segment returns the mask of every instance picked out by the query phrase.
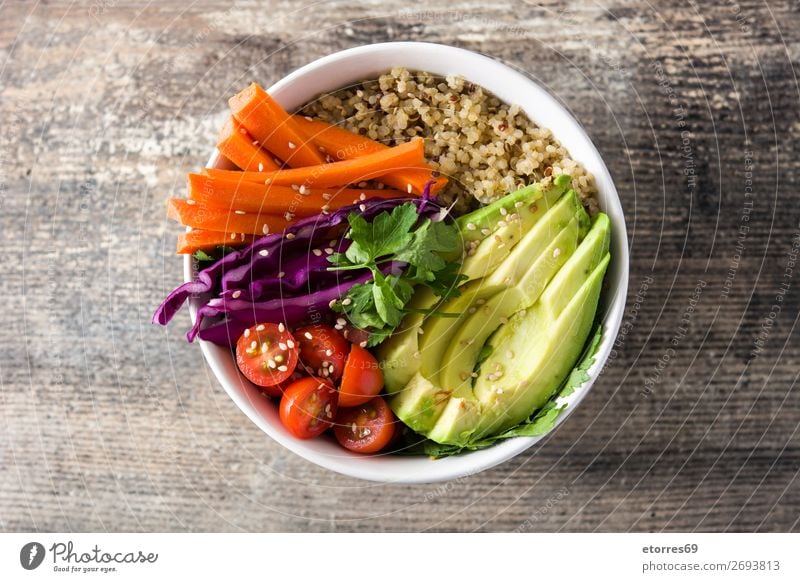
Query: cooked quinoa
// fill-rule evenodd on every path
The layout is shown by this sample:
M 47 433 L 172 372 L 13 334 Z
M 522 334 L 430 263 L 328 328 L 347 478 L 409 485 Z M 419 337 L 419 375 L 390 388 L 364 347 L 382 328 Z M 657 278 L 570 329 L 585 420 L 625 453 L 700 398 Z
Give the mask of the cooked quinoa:
M 424 136 L 427 159 L 451 181 L 439 197 L 446 203 L 456 202 L 455 210 L 462 212 L 493 201 L 523 186 L 548 176 L 566 173 L 572 177 L 572 186 L 592 215 L 597 211 L 596 190 L 593 176 L 571 158 L 549 129 L 537 127 L 517 105 L 504 103 L 483 88 L 456 76 L 438 77 L 426 72 L 412 72 L 404 68 L 394 68 L 388 74 L 321 96 L 302 110 L 304 114 L 321 118 L 390 145 L 403 142 L 414 136 Z

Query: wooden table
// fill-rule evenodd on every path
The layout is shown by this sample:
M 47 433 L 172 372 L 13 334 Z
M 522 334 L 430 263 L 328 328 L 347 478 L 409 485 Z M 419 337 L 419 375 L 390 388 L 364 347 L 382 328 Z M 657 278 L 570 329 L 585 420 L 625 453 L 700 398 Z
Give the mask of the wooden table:
M 14 2 L 3 4 L 0 159 L 2 163 L 2 294 L 6 317 L 0 339 L 2 438 L 0 444 L 0 526 L 3 530 L 334 531 L 443 530 L 777 531 L 798 530 L 800 447 L 800 344 L 797 330 L 800 269 L 795 263 L 800 237 L 798 83 L 793 65 L 800 57 L 800 20 L 796 3 L 741 0 L 736 3 L 615 1 L 604 4 L 523 1 L 431 0 L 422 8 L 395 9 L 387 2 L 177 2 L 139 3 L 99 0 L 88 2 Z M 524 71 L 551 90 L 585 126 L 611 168 L 626 210 L 632 254 L 629 303 L 616 357 L 577 412 L 548 441 L 496 469 L 441 486 L 388 486 L 359 482 L 317 468 L 282 449 L 242 416 L 207 369 L 197 347 L 181 340 L 189 319 L 185 313 L 166 331 L 149 323 L 155 305 L 181 278 L 181 262 L 173 253 L 177 227 L 164 218 L 164 199 L 183 194 L 185 173 L 205 163 L 227 95 L 254 79 L 267 86 L 302 64 L 337 50 L 373 42 L 409 39 L 442 42 L 486 53 Z

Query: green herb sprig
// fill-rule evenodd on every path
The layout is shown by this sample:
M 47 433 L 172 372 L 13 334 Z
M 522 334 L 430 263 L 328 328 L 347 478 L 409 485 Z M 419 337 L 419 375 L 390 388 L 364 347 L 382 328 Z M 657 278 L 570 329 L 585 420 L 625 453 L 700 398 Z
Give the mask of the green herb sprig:
M 352 242 L 344 253 L 335 253 L 328 258 L 331 264 L 330 271 L 371 270 L 372 281 L 352 286 L 342 299 L 333 305 L 334 311 L 344 314 L 352 324 L 371 333 L 367 345 L 377 345 L 389 337 L 400 324 L 405 314 L 411 311 L 407 306 L 417 284 L 426 286 L 443 299 L 458 295 L 457 287 L 464 278 L 459 273 L 460 263 L 446 258 L 460 255 L 462 247 L 458 226 L 443 221 L 435 222 L 427 218 L 420 220 L 415 204 L 406 203 L 396 207 L 390 212 L 384 211 L 369 222 L 355 212 L 348 216 L 349 230 L 347 236 Z M 401 274 L 384 274 L 380 267 L 390 262 L 401 262 L 407 265 Z

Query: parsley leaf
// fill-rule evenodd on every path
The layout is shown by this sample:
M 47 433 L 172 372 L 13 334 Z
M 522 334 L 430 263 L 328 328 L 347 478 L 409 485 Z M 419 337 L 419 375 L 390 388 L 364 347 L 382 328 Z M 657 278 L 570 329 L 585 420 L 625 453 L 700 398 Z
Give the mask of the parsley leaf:
M 415 204 L 405 203 L 388 212 L 381 212 L 370 223 L 357 213 L 348 215 L 349 230 L 345 235 L 352 241 L 345 253 L 335 253 L 328 257 L 330 271 L 368 269 L 372 274 L 372 281 L 353 286 L 341 300 L 333 305 L 334 311 L 344 314 L 353 325 L 370 332 L 369 345 L 377 345 L 389 336 L 410 310 L 405 307 L 414 293 L 414 284 L 428 285 L 440 298 L 457 294 L 457 287 L 464 277 L 459 274 L 460 263 L 451 259 L 462 251 L 459 229 L 454 224 L 420 219 Z M 402 274 L 385 274 L 380 266 L 390 262 L 405 263 Z

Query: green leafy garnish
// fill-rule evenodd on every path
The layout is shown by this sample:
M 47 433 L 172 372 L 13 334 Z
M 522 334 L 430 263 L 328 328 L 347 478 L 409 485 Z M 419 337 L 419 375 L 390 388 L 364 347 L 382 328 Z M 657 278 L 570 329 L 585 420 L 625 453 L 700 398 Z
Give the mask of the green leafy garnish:
M 236 249 L 232 247 L 222 245 L 217 247 L 209 253 L 201 249 L 196 250 L 191 256 L 199 262 L 215 262 L 231 252 L 234 252 Z
M 561 387 L 546 404 L 527 420 L 499 434 L 476 441 L 465 447 L 441 444 L 428 440 L 418 445 L 426 455 L 437 458 L 455 455 L 465 451 L 472 451 L 481 449 L 491 446 L 504 439 L 523 436 L 528 437 L 539 436 L 545 434 L 551 430 L 559 417 L 567 407 L 566 403 L 558 404 L 558 400 L 572 394 L 590 378 L 588 371 L 594 363 L 599 345 L 602 337 L 602 324 L 598 323 L 584 350 L 583 355 Z
M 458 294 L 457 287 L 464 277 L 459 274 L 460 263 L 445 259 L 460 253 L 461 247 L 459 229 L 453 224 L 420 219 L 415 204 L 405 203 L 388 212 L 381 212 L 370 223 L 357 213 L 348 215 L 349 230 L 346 236 L 352 241 L 345 253 L 336 253 L 327 258 L 331 264 L 330 271 L 340 271 L 368 269 L 372 274 L 372 281 L 354 285 L 341 300 L 333 304 L 333 310 L 346 316 L 353 325 L 369 332 L 368 346 L 377 345 L 389 337 L 409 311 L 406 306 L 413 294 L 415 285 L 426 285 L 438 296 L 444 299 Z M 380 266 L 393 261 L 407 264 L 401 274 L 384 274 Z

